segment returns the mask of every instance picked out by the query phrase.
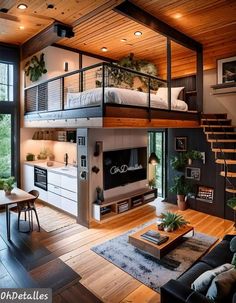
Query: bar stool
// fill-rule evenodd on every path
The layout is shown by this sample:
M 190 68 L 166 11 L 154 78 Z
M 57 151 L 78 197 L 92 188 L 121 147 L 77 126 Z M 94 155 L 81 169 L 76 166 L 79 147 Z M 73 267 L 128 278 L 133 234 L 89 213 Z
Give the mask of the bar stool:
M 27 192 L 35 197 L 31 200 L 18 203 L 18 229 L 20 232 L 24 232 L 20 230 L 20 217 L 22 212 L 24 212 L 25 216 L 25 220 L 26 222 L 27 214 L 28 212 L 29 227 L 29 231 L 26 231 L 26 232 L 30 232 L 32 229 L 33 231 L 33 211 L 35 214 L 38 226 L 38 231 L 40 231 L 40 226 L 38 216 L 35 205 L 35 202 L 39 196 L 39 192 L 36 190 L 30 190 L 32 191 Z

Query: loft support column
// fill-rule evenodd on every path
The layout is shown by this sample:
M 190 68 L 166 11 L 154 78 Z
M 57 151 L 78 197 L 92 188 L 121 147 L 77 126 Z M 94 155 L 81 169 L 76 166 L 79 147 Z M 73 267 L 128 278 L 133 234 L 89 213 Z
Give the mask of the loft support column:
M 171 110 L 171 42 L 170 38 L 167 38 L 167 79 L 168 95 L 168 109 Z
M 197 65 L 196 82 L 197 100 L 197 110 L 198 112 L 202 112 L 203 110 L 203 52 L 202 48 L 201 48 L 197 50 Z

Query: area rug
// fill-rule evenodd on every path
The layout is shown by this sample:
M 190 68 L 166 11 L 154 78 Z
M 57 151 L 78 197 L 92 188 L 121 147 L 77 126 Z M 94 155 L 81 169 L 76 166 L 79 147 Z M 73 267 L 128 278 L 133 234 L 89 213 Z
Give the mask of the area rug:
M 60 211 L 58 211 L 49 207 L 45 206 L 41 207 L 37 207 L 37 211 L 39 219 L 40 225 L 46 232 L 51 232 L 59 229 L 65 227 L 69 226 L 76 223 L 76 220 L 70 216 Z
M 149 223 L 131 230 L 122 235 L 101 244 L 92 248 L 93 251 L 120 268 L 135 278 L 155 291 L 160 292 L 160 287 L 171 279 L 176 279 L 183 273 L 211 247 L 218 239 L 201 233 L 197 233 L 192 237 L 184 237 L 183 241 L 179 245 L 160 260 L 159 260 L 140 250 L 128 243 L 128 236 L 147 225 L 150 225 L 150 221 Z

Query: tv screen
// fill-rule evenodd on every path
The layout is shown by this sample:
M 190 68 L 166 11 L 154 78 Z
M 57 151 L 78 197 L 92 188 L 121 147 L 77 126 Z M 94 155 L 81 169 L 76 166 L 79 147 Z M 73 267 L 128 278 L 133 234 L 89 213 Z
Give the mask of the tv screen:
M 103 166 L 104 188 L 105 190 L 135 182 L 147 179 L 147 147 L 141 147 L 139 148 L 125 149 L 121 150 L 111 151 L 107 151 L 103 153 Z

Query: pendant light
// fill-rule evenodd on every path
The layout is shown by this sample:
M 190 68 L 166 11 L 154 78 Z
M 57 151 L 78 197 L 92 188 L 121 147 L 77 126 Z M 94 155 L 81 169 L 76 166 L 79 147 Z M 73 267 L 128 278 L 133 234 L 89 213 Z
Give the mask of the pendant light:
M 154 132 L 152 140 L 152 151 L 149 157 L 148 163 L 154 165 L 156 165 L 160 163 L 160 159 L 159 159 L 154 151 L 155 151 L 155 143 L 156 139 L 155 141 L 156 137 Z

